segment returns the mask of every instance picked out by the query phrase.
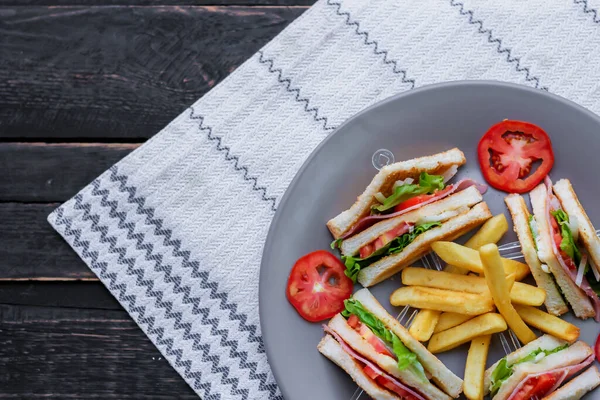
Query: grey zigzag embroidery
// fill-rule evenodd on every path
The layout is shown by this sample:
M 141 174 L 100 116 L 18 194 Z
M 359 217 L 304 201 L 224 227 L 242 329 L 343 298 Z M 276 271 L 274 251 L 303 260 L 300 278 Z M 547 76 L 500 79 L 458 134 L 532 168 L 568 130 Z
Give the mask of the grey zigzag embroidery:
M 238 351 L 238 341 L 227 339 L 229 331 L 217 329 L 218 319 L 209 319 L 209 310 L 200 306 L 200 299 L 190 297 L 190 287 L 182 283 L 180 277 L 171 275 L 171 265 L 163 265 L 163 256 L 155 252 L 152 244 L 146 241 L 143 233 L 135 233 L 133 224 L 127 221 L 126 214 L 118 211 L 116 202 L 108 200 L 108 190 L 99 190 L 99 181 L 93 181 L 92 195 L 101 196 L 100 205 L 110 208 L 110 216 L 119 219 L 119 228 L 128 230 L 128 238 L 136 241 L 136 249 L 146 251 L 146 260 L 156 262 L 155 270 L 164 272 L 168 282 L 174 282 L 174 293 L 183 293 L 183 303 L 194 305 L 192 313 L 202 315 L 203 322 L 211 326 L 211 334 L 221 336 L 221 346 L 230 348 L 230 358 L 239 360 L 239 368 L 248 370 L 250 378 L 259 382 L 259 389 L 270 392 L 270 398 L 280 399 L 276 384 L 267 384 L 267 374 L 255 374 L 257 364 L 248 360 L 248 352 Z M 212 363 L 211 371 L 223 373 L 222 383 L 233 385 L 232 393 L 248 398 L 248 390 L 239 388 L 239 379 L 229 376 L 230 372 L 229 367 L 220 364 L 217 358 L 210 355 L 209 346 L 200 344 L 200 335 L 191 333 L 191 324 L 182 322 L 182 313 L 172 311 L 172 303 L 163 300 L 163 292 L 154 290 L 154 282 L 143 279 L 143 269 L 134 269 L 135 260 L 125 258 L 126 249 L 115 246 L 116 238 L 108 235 L 108 227 L 99 225 L 100 216 L 90 214 L 91 206 L 78 194 L 75 198 L 75 208 L 83 211 L 83 219 L 91 222 L 93 231 L 100 233 L 102 243 L 109 244 L 110 251 L 118 256 L 119 262 L 127 266 L 127 273 L 136 277 L 136 284 L 146 288 L 146 294 L 156 299 L 156 306 L 164 309 L 167 318 L 174 320 L 176 329 L 184 329 L 184 339 L 193 340 L 193 349 L 203 351 L 203 361 Z M 139 314 L 139 323 L 147 325 L 147 333 L 153 335 L 157 344 L 163 346 L 166 354 L 174 357 L 173 364 L 181 370 L 185 377 L 192 381 L 194 389 L 202 389 L 206 391 L 206 399 L 220 399 L 220 393 L 210 393 L 211 387 L 210 383 L 200 383 L 201 373 L 197 371 L 191 371 L 191 360 L 182 360 L 183 354 L 182 349 L 173 349 L 173 340 L 163 338 L 164 330 L 154 326 L 154 317 L 144 317 L 145 307 L 137 305 L 135 296 L 126 294 L 126 285 L 116 283 L 116 274 L 107 274 L 106 263 L 98 262 L 98 253 L 89 251 L 89 242 L 81 240 L 81 231 L 71 229 L 71 222 L 63 217 L 63 208 L 57 211 L 57 225 L 66 225 L 65 234 L 73 237 L 73 246 L 81 248 L 83 256 L 89 260 L 99 275 L 109 281 L 109 287 L 123 304 L 128 306 L 129 312 Z M 190 259 L 190 251 L 181 251 L 181 241 L 172 239 L 172 231 L 163 227 L 163 221 L 154 217 L 154 209 L 144 206 L 145 199 L 135 196 L 135 188 L 126 185 L 127 178 L 123 175 L 118 175 L 116 167 L 112 167 L 109 179 L 120 184 L 119 191 L 128 194 L 128 202 L 137 206 L 137 214 L 146 216 L 146 223 L 154 227 L 156 235 L 164 236 L 164 245 L 171 247 L 174 255 L 182 259 L 182 265 L 187 268 L 192 268 L 192 276 L 199 279 L 197 283 L 204 289 L 209 289 L 211 299 L 219 300 L 220 309 L 229 311 L 229 319 L 239 321 L 240 330 L 248 333 L 248 341 L 258 343 L 258 353 L 265 353 L 261 335 L 256 335 L 257 327 L 252 324 L 247 324 L 247 316 L 237 312 L 237 306 L 229 302 L 227 294 L 218 291 L 218 283 L 210 281 L 207 271 L 198 271 L 199 263 Z
M 248 167 L 244 165 L 240 165 L 239 156 L 235 155 L 231 155 L 230 147 L 222 145 L 222 138 L 213 134 L 211 127 L 204 124 L 204 117 L 200 115 L 194 115 L 194 109 L 190 108 L 191 112 L 189 118 L 193 120 L 199 121 L 199 130 L 207 133 L 207 138 L 211 141 L 216 143 L 216 147 L 217 151 L 224 153 L 225 159 L 228 161 L 232 162 L 233 166 L 236 171 L 243 172 L 243 178 L 244 180 L 252 183 L 252 190 L 259 192 L 263 201 L 271 203 L 271 210 L 276 212 L 276 197 L 267 195 L 267 187 L 258 185 L 258 177 L 250 175 Z
M 588 0 L 574 0 L 574 3 L 578 5 L 583 4 L 583 12 L 586 14 L 591 14 L 593 19 L 593 23 L 600 24 L 600 18 L 597 10 L 589 7 Z
M 327 131 L 336 129 L 336 126 L 328 126 L 328 122 L 327 117 L 320 116 L 319 109 L 318 107 L 310 106 L 310 100 L 305 97 L 301 97 L 300 92 L 300 88 L 292 87 L 291 79 L 283 76 L 283 72 L 281 68 L 274 68 L 274 59 L 272 58 L 266 59 L 263 50 L 258 50 L 259 58 L 259 63 L 267 65 L 269 72 L 277 75 L 277 80 L 284 85 L 286 90 L 294 95 L 295 101 L 304 104 L 304 110 L 308 113 L 312 115 L 314 120 L 319 123 L 322 123 L 323 129 Z
M 399 67 L 397 61 L 389 58 L 389 54 L 387 50 L 381 50 L 378 42 L 369 38 L 369 33 L 360 29 L 359 23 L 351 18 L 351 15 L 345 11 L 341 11 L 341 3 L 329 0 L 328 0 L 326 4 L 336 7 L 336 14 L 345 18 L 345 24 L 354 28 L 355 33 L 363 38 L 363 43 L 367 46 L 372 47 L 375 55 L 379 56 L 383 55 L 383 62 L 388 65 L 392 66 L 392 71 L 396 74 L 400 75 L 403 83 L 411 84 L 411 89 L 414 89 L 416 84 L 414 79 L 408 78 L 407 71 Z
M 475 19 L 473 10 L 466 10 L 463 3 L 450 0 L 450 5 L 458 8 L 460 14 L 464 16 L 468 16 L 468 20 L 469 24 L 477 26 L 478 32 L 486 36 L 489 43 L 496 45 L 496 51 L 500 54 L 506 55 L 506 61 L 509 63 L 514 65 L 517 72 L 524 72 L 526 81 L 534 82 L 536 88 L 548 91 L 548 87 L 540 87 L 540 79 L 537 77 L 532 75 L 529 68 L 521 66 L 520 58 L 514 57 L 513 58 L 511 49 L 502 46 L 502 40 L 494 36 L 492 30 L 484 28 L 483 21 L 479 19 Z

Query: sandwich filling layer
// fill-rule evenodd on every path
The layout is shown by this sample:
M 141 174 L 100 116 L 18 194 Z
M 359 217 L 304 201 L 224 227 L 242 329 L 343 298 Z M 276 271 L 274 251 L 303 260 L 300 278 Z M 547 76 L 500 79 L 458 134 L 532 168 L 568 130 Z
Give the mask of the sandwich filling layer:
M 444 175 L 430 175 L 425 172 L 422 172 L 417 183 L 409 179 L 402 182 L 396 182 L 390 195 L 386 197 L 379 192 L 375 197 L 379 204 L 372 206 L 370 215 L 362 218 L 347 232 L 341 237 L 332 243 L 333 248 L 338 247 L 341 241 L 362 231 L 382 220 L 397 217 L 426 205 L 442 199 L 452 194 L 475 185 L 481 194 L 485 193 L 487 186 L 478 183 L 471 179 L 464 179 L 454 184 L 445 185 Z
M 529 399 L 535 396 L 540 398 L 555 391 L 564 381 L 592 363 L 594 359 L 593 353 L 581 361 L 573 364 L 550 369 L 545 371 L 528 374 L 518 383 L 506 399 L 508 400 Z M 517 366 L 533 365 L 538 364 L 548 356 L 562 351 L 568 348 L 568 343 L 550 350 L 539 348 L 533 351 L 509 365 L 506 357 L 500 360 L 491 375 L 491 385 L 490 389 L 492 398 L 497 394 L 503 384 L 512 376 Z
M 346 267 L 345 274 L 355 282 L 358 274 L 362 268 L 384 257 L 401 252 L 421 234 L 431 229 L 438 227 L 443 224 L 439 221 L 418 224 L 404 223 L 393 229 L 385 233 L 372 242 L 364 246 L 360 249 L 358 257 L 350 256 L 343 256 L 342 259 Z M 444 217 L 451 217 L 455 216 L 459 213 L 457 211 L 455 215 L 444 215 Z
M 548 194 L 547 201 L 547 206 L 548 212 L 546 216 L 548 225 L 552 230 L 551 234 L 552 240 L 552 251 L 562 268 L 578 287 L 582 289 L 592 302 L 595 312 L 595 320 L 600 322 L 600 299 L 597 293 L 591 286 L 585 275 L 590 269 L 587 254 L 583 254 L 576 242 L 577 228 L 576 221 L 570 219 L 568 214 L 563 210 L 559 201 L 553 193 L 552 184 L 548 178 L 545 182 Z M 538 249 L 538 252 L 543 250 Z

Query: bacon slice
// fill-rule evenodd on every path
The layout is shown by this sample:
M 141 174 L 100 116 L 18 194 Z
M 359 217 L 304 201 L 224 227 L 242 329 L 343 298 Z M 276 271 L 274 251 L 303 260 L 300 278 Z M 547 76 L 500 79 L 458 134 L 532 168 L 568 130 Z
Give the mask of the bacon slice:
M 340 237 L 340 239 L 345 239 L 364 230 L 379 221 L 399 216 L 419 208 L 426 205 L 442 199 L 452 194 L 463 190 L 471 186 L 475 186 L 482 195 L 487 191 L 487 185 L 477 183 L 477 182 L 468 178 L 460 181 L 453 185 L 449 185 L 451 189 L 437 196 L 435 196 L 423 202 L 394 213 L 373 215 L 364 217 L 355 224 L 347 233 Z
M 392 376 L 388 374 L 382 370 L 376 365 L 370 361 L 356 353 L 338 334 L 326 325 L 323 325 L 323 329 L 334 337 L 342 347 L 351 357 L 363 364 L 367 366 L 377 373 L 412 395 L 418 400 L 429 400 L 424 397 L 413 389 L 405 385 L 401 382 Z
M 552 227 L 552 219 L 551 210 L 555 210 L 560 209 L 560 202 L 553 193 L 552 183 L 547 176 L 544 182 L 547 188 L 547 213 L 546 217 L 548 226 Z M 580 285 L 578 285 L 586 294 L 590 299 L 592 301 L 595 312 L 595 316 L 594 318 L 596 322 L 600 322 L 600 299 L 594 290 L 593 290 L 585 276 L 584 276 Z M 577 270 L 573 270 L 569 268 L 557 245 L 554 240 L 551 240 L 553 252 L 562 268 L 575 283 L 577 282 Z
M 594 355 L 591 355 L 580 363 L 575 365 L 558 368 L 540 373 L 530 374 L 517 385 L 507 400 L 513 400 L 523 386 L 527 384 L 529 380 L 548 374 L 552 374 L 558 377 L 558 378 L 554 386 L 546 393 L 535 393 L 539 398 L 551 393 L 559 387 L 565 380 L 574 375 L 589 365 L 594 361 Z

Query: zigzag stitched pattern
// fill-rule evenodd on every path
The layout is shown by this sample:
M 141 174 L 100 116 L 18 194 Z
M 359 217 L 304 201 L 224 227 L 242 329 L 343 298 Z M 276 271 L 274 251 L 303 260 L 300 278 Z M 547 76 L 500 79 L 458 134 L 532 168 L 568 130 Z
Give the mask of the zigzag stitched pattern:
M 583 4 L 583 9 L 584 13 L 593 15 L 593 22 L 599 24 L 600 24 L 600 18 L 599 18 L 597 10 L 589 7 L 588 0 L 574 0 L 574 3 L 580 5 L 578 4 Z
M 397 62 L 388 58 L 389 55 L 387 50 L 380 50 L 378 42 L 375 40 L 370 40 L 368 32 L 360 30 L 360 24 L 356 21 L 352 21 L 349 13 L 341 10 L 341 3 L 328 0 L 327 5 L 336 6 L 336 14 L 345 18 L 346 25 L 354 28 L 356 34 L 363 37 L 363 41 L 365 45 L 373 47 L 374 54 L 378 56 L 383 55 L 383 62 L 388 65 L 392 65 L 392 71 L 396 74 L 400 74 L 403 83 L 407 83 L 411 85 L 411 89 L 415 89 L 415 81 L 408 78 L 406 70 L 399 68 Z
M 548 87 L 540 87 L 540 80 L 538 77 L 532 76 L 528 67 L 522 67 L 520 64 L 520 58 L 512 57 L 511 53 L 511 49 L 505 48 L 502 47 L 502 40 L 493 36 L 492 30 L 483 27 L 483 22 L 479 19 L 475 19 L 473 10 L 465 10 L 463 3 L 457 2 L 450 0 L 450 5 L 454 7 L 458 7 L 460 14 L 469 17 L 469 24 L 478 26 L 478 32 L 486 36 L 489 43 L 497 45 L 496 49 L 499 54 L 506 54 L 506 61 L 509 63 L 514 64 L 517 71 L 526 73 L 525 79 L 530 82 L 535 82 L 535 87 L 544 90 L 548 91 Z
M 284 78 L 282 68 L 274 68 L 274 58 L 266 59 L 262 50 L 258 50 L 259 58 L 259 62 L 262 64 L 268 65 L 269 72 L 277 74 L 277 80 L 281 83 L 285 85 L 286 91 L 291 93 L 295 93 L 295 100 L 300 103 L 304 103 L 304 110 L 308 113 L 312 114 L 315 121 L 321 123 L 326 131 L 333 130 L 337 127 L 334 126 L 328 126 L 328 122 L 327 117 L 319 116 L 319 111 L 318 107 L 310 107 L 310 102 L 308 98 L 304 97 L 300 97 L 300 88 L 292 88 L 292 83 L 290 78 Z
M 172 275 L 172 266 L 162 264 L 163 256 L 155 252 L 153 244 L 147 241 L 142 233 L 135 233 L 133 224 L 127 221 L 126 213 L 117 211 L 117 202 L 108 200 L 109 190 L 99 190 L 100 181 L 93 181 L 92 195 L 101 196 L 100 205 L 110 208 L 109 216 L 119 219 L 118 228 L 128 231 L 127 237 L 136 241 L 136 249 L 146 251 L 145 260 L 155 262 L 155 270 L 165 273 L 167 282 L 174 282 L 174 293 L 183 293 L 183 303 L 193 305 L 192 313 L 202 315 L 203 322 L 212 326 L 211 334 L 221 336 L 221 346 L 230 348 L 229 356 L 233 359 L 239 359 L 239 369 L 248 369 L 251 380 L 258 380 L 260 390 L 268 390 L 271 398 L 281 399 L 276 384 L 266 384 L 267 378 L 266 374 L 255 374 L 257 364 L 253 362 L 247 363 L 248 355 L 246 351 L 238 351 L 238 341 L 227 340 L 228 331 L 216 329 L 219 321 L 215 318 L 209 319 L 209 309 L 200 307 L 200 298 L 189 298 L 190 287 L 182 284 L 181 277 Z M 144 271 L 139 268 L 135 269 L 135 259 L 125 257 L 126 249 L 122 247 L 115 248 L 116 236 L 107 236 L 108 226 L 99 226 L 100 215 L 90 215 L 91 205 L 83 201 L 82 194 L 75 196 L 75 209 L 84 211 L 83 220 L 91 222 L 92 230 L 101 234 L 101 243 L 109 244 L 110 252 L 117 255 L 120 263 L 127 266 L 127 273 L 137 277 L 136 284 L 146 288 L 146 294 L 156 299 L 155 305 L 165 310 L 166 317 L 175 321 L 174 325 L 176 329 L 183 329 L 185 340 L 193 340 L 193 349 L 203 351 L 203 361 L 212 363 L 211 371 L 223 373 L 222 383 L 233 385 L 232 393 L 248 397 L 248 389 L 239 388 L 239 378 L 229 377 L 230 369 L 218 363 L 218 359 L 209 355 L 209 345 L 200 343 L 201 338 L 199 334 L 191 332 L 191 323 L 180 323 L 183 317 L 181 313 L 172 311 L 172 303 L 163 300 L 163 292 L 153 290 L 154 281 L 142 279 Z M 153 336 L 157 345 L 164 346 L 166 355 L 174 356 L 174 364 L 182 370 L 185 377 L 191 380 L 194 388 L 205 390 L 205 399 L 221 399 L 220 393 L 210 393 L 211 384 L 198 382 L 201 377 L 200 371 L 191 371 L 191 360 L 182 360 L 182 349 L 173 349 L 173 340 L 163 338 L 164 328 L 154 326 L 154 317 L 144 317 L 145 307 L 137 305 L 135 296 L 127 294 L 125 284 L 116 284 L 116 274 L 110 274 L 106 272 L 107 265 L 103 262 L 98 262 L 98 252 L 89 252 L 89 242 L 81 239 L 81 231 L 71 229 L 71 220 L 63 218 L 63 209 L 59 208 L 56 219 L 57 225 L 66 225 L 65 234 L 74 237 L 73 246 L 82 249 L 82 256 L 90 260 L 91 264 L 100 276 L 109 281 L 108 285 L 118 299 L 128 308 L 130 313 L 136 312 L 140 316 L 138 322 L 146 325 L 147 332 Z M 144 206 L 145 199 L 135 196 L 135 188 L 126 185 L 126 176 L 118 175 L 116 166 L 112 166 L 109 180 L 120 183 L 119 191 L 128 194 L 128 202 L 137 206 L 137 214 L 146 216 L 145 223 L 154 227 L 154 234 L 164 236 L 164 244 L 171 247 L 174 255 L 182 259 L 182 267 L 192 268 L 192 277 L 199 278 L 195 284 L 210 291 L 210 299 L 219 300 L 220 309 L 229 311 L 229 319 L 239 321 L 240 331 L 248 332 L 248 341 L 258 343 L 258 353 L 264 353 L 262 337 L 256 334 L 257 326 L 246 323 L 247 316 L 237 312 L 237 306 L 229 302 L 227 294 L 218 291 L 218 283 L 209 280 L 207 271 L 199 271 L 199 262 L 190 260 L 190 251 L 181 251 L 181 241 L 172 239 L 172 230 L 163 227 L 163 221 L 154 217 L 154 209 Z
M 225 154 L 225 159 L 228 161 L 233 161 L 233 166 L 236 171 L 243 171 L 243 177 L 245 181 L 252 182 L 252 188 L 253 190 L 261 193 L 262 200 L 271 203 L 271 210 L 275 212 L 276 210 L 276 197 L 272 196 L 267 196 L 267 188 L 264 186 L 258 186 L 258 178 L 255 176 L 250 176 L 249 171 L 247 166 L 240 166 L 238 155 L 232 156 L 230 152 L 230 147 L 222 145 L 222 138 L 212 134 L 212 128 L 204 125 L 204 117 L 200 115 L 194 115 L 194 108 L 191 108 L 190 119 L 195 120 L 199 120 L 199 130 L 207 132 L 207 138 L 211 141 L 216 142 L 216 149 Z

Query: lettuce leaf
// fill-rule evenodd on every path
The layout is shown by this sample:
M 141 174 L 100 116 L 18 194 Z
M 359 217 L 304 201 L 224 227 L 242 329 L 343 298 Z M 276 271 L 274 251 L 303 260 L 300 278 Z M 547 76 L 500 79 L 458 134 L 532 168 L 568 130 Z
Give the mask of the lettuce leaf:
M 567 214 L 562 210 L 551 211 L 551 214 L 555 219 L 559 226 L 561 230 L 561 235 L 562 239 L 560 245 L 560 249 L 564 251 L 578 266 L 581 259 L 581 253 L 577 246 L 575 242 L 571 231 L 569 227 L 569 218 Z
M 385 256 L 398 253 L 414 241 L 417 236 L 435 227 L 442 226 L 441 222 L 433 222 L 416 226 L 413 231 L 402 235 L 388 243 L 367 257 L 364 258 L 348 256 L 341 256 L 346 268 L 345 274 L 355 282 L 358 274 L 362 267 L 372 263 Z
M 418 360 L 416 354 L 412 353 L 392 331 L 386 328 L 382 322 L 365 308 L 358 300 L 353 299 L 349 299 L 344 302 L 346 308 L 342 311 L 342 315 L 347 318 L 351 315 L 356 315 L 362 323 L 369 327 L 372 332 L 390 347 L 397 358 L 398 367 L 400 370 L 411 369 L 420 378 L 425 382 L 428 381 L 423 366 Z
M 440 175 L 430 175 L 423 171 L 420 175 L 418 184 L 406 184 L 396 187 L 393 193 L 385 199 L 384 203 L 377 206 L 372 207 L 372 213 L 382 213 L 413 197 L 424 194 L 431 194 L 436 190 L 440 190 L 444 189 L 444 178 Z
M 333 241 L 332 241 L 330 245 L 331 249 L 339 248 L 340 247 L 342 242 L 343 242 L 343 239 L 340 238 Z
M 543 353 L 547 356 L 565 349 L 570 345 L 566 344 L 551 350 L 544 350 L 540 348 L 533 351 L 515 363 L 509 366 L 506 357 L 502 358 L 494 370 L 491 375 L 491 396 L 493 397 L 500 388 L 503 383 L 512 375 L 514 366 L 522 363 L 534 361 L 538 354 Z

